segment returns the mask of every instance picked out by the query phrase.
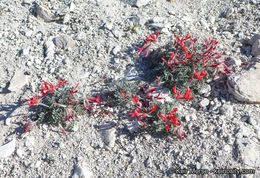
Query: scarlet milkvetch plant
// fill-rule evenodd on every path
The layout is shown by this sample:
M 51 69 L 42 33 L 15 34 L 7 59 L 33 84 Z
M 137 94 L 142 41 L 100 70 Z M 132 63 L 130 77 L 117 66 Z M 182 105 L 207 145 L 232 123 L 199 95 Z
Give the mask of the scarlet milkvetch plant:
M 170 133 L 179 134 L 174 130 L 178 129 L 181 125 L 176 113 L 178 108 L 174 108 L 170 110 L 173 106 L 169 106 L 175 104 L 162 104 L 163 97 L 161 97 L 161 93 L 158 89 L 159 86 L 155 87 L 152 87 L 148 84 L 141 84 L 138 91 L 134 94 L 129 94 L 128 89 L 119 90 L 122 100 L 129 100 L 130 98 L 132 112 L 129 113 L 130 118 L 136 119 L 143 127 L 145 129 L 154 133 Z M 168 113 L 166 112 L 171 111 Z M 128 94 L 128 96 L 125 95 Z
M 59 79 L 59 83 L 56 85 L 51 84 L 44 81 L 39 91 L 42 93 L 40 99 L 36 93 L 31 99 L 24 99 L 29 102 L 28 105 L 31 106 L 35 105 L 38 106 L 45 106 L 39 109 L 37 114 L 40 122 L 44 122 L 53 125 L 58 125 L 62 130 L 63 135 L 69 128 L 73 127 L 74 121 L 77 116 L 85 114 L 95 113 L 97 108 L 93 109 L 93 106 L 100 104 L 101 106 L 101 100 L 100 96 L 92 97 L 87 97 L 79 98 L 79 93 L 78 91 L 79 83 L 74 87 L 63 87 L 68 81 L 63 81 Z M 56 91 L 57 88 L 60 88 L 60 90 Z
M 225 74 L 232 72 L 231 68 L 228 67 L 225 60 L 221 60 L 221 58 L 224 54 L 218 51 L 217 46 L 219 42 L 216 40 L 210 38 L 205 40 L 204 43 L 199 43 L 197 37 L 193 38 L 192 36 L 188 34 L 183 38 L 180 37 L 176 34 L 174 34 L 175 39 L 166 44 L 163 49 L 154 49 L 150 54 L 145 56 L 147 61 L 156 75 L 163 81 L 165 86 L 171 89 L 175 85 L 181 89 L 179 90 L 184 90 L 188 87 L 192 89 L 197 92 L 202 85 L 208 80 L 220 75 Z M 156 39 L 156 42 L 158 42 L 158 35 Z M 142 52 L 142 48 L 137 52 Z

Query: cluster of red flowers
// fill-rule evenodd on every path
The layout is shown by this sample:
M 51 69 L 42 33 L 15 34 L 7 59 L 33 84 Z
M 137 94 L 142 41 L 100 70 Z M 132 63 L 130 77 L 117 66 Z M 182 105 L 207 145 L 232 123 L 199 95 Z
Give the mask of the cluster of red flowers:
M 140 86 L 140 88 L 139 92 L 140 96 L 135 95 L 131 95 L 132 99 L 130 100 L 135 104 L 135 108 L 134 112 L 130 113 L 129 112 L 130 117 L 134 117 L 139 120 L 140 124 L 144 124 L 145 129 L 147 127 L 148 119 L 154 116 L 151 115 L 156 115 L 157 117 L 163 119 L 161 120 L 165 121 L 165 127 L 167 133 L 171 125 L 175 125 L 177 126 L 181 125 L 178 121 L 178 119 L 174 113 L 177 111 L 177 108 L 173 109 L 170 113 L 165 114 L 159 113 L 158 115 L 158 108 L 155 104 L 151 104 L 154 99 L 155 99 L 159 100 L 164 98 L 160 97 L 160 93 L 158 91 L 157 93 L 157 88 L 150 88 L 147 86 Z M 124 93 L 121 89 L 120 92 L 123 99 L 127 99 L 127 92 Z
M 144 41 L 144 46 L 142 47 L 136 47 L 140 50 L 138 50 L 139 54 L 140 52 L 144 52 L 143 57 L 147 57 L 148 55 L 148 53 L 150 49 L 150 47 L 152 43 L 156 43 L 158 40 L 159 36 L 159 32 L 157 30 L 156 35 L 152 34 L 151 33 L 148 37 L 147 35 L 146 38 Z
M 56 88 L 60 88 L 60 86 L 67 83 L 67 80 L 63 82 L 60 78 L 59 81 L 60 82 L 56 85 L 51 84 L 44 81 L 42 82 L 45 83 L 41 85 L 41 89 L 38 91 L 40 91 L 42 95 L 39 99 L 37 94 L 35 94 L 32 98 L 28 99 L 25 99 L 25 101 L 29 101 L 31 102 L 27 104 L 30 106 L 35 105 L 39 104 L 39 103 L 49 92 L 53 93 L 54 92 Z
M 132 95 L 132 101 L 135 105 L 136 108 L 134 112 L 133 113 L 129 113 L 130 115 L 130 117 L 135 117 L 139 120 L 142 125 L 143 123 L 145 127 L 147 127 L 148 119 L 148 118 L 151 114 L 153 112 L 156 110 L 157 110 L 157 106 L 155 104 L 151 105 L 151 101 L 155 98 L 156 99 L 160 99 L 159 94 L 160 96 L 160 92 L 157 96 L 154 96 L 155 91 L 156 93 L 156 88 L 149 88 L 146 86 L 140 86 L 140 90 L 139 91 L 141 95 L 139 99 L 137 95 Z
M 197 43 L 197 38 L 192 38 L 188 33 L 185 38 L 180 38 L 178 35 L 174 34 L 175 38 L 176 38 L 173 45 L 173 50 L 168 60 L 162 57 L 161 60 L 170 68 L 172 72 L 176 72 L 176 67 L 189 67 L 189 71 L 190 79 L 190 86 L 186 87 L 186 92 L 181 95 L 181 91 L 177 91 L 176 85 L 172 88 L 173 92 L 177 99 L 190 100 L 195 98 L 190 96 L 192 91 L 189 87 L 191 86 L 194 79 L 200 81 L 209 74 L 207 68 L 215 68 L 213 75 L 217 76 L 219 72 L 226 74 L 232 71 L 225 63 L 225 61 L 221 61 L 217 60 L 224 54 L 216 51 L 216 46 L 218 43 L 218 41 L 211 39 L 205 40 L 205 44 L 202 45 L 202 51 L 198 51 L 195 46 L 196 41 Z M 138 100 L 137 96 L 132 95 L 133 99 L 131 100 L 136 104 L 136 108 L 134 112 L 129 114 L 132 117 L 136 117 L 137 119 L 142 121 L 141 117 L 146 117 L 148 113 L 156 110 L 157 108 L 155 104 L 151 109 L 141 109 L 142 103 Z M 165 127 L 167 133 L 171 125 L 180 125 L 177 118 L 174 114 L 177 110 L 175 107 L 170 113 L 164 114 L 159 113 L 157 116 L 166 122 Z M 156 37 L 154 34 L 150 34 L 144 41 L 144 46 L 139 49 L 138 53 L 145 52 L 143 57 L 147 57 L 150 49 L 151 43 L 157 42 L 160 34 L 156 31 Z M 179 129 L 180 140 L 186 134 Z M 123 98 L 126 98 L 126 92 L 125 94 L 121 91 L 120 91 Z M 158 81 L 160 79 L 156 76 Z

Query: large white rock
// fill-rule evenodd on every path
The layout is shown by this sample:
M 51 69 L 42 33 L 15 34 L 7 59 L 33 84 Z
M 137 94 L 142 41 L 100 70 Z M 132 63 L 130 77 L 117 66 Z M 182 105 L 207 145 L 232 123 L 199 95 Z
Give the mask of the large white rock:
M 255 143 L 253 143 L 251 144 L 246 147 L 242 153 L 242 157 L 243 161 L 246 165 L 251 167 L 258 168 L 260 167 L 260 145 Z
M 234 74 L 229 77 L 228 80 L 227 85 L 228 83 L 229 92 L 232 93 L 237 100 L 246 102 L 251 103 L 260 103 L 260 63 L 258 62 L 249 70 L 248 71 L 244 70 L 240 73 L 238 74 Z
M 16 141 L 14 138 L 13 140 L 6 144 L 0 147 L 0 158 L 5 158 L 11 155 L 15 150 L 16 145 Z
M 17 70 L 14 75 L 10 82 L 10 84 L 8 88 L 8 90 L 13 91 L 11 92 L 15 92 L 23 88 L 28 82 L 28 76 L 26 75 L 24 75 L 24 71 L 22 70 Z

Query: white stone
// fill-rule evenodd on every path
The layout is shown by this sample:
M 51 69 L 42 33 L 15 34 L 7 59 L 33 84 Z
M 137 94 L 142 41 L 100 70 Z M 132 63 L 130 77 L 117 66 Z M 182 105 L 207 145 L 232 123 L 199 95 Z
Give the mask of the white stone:
M 29 54 L 30 50 L 30 46 L 26 45 L 22 48 L 22 54 L 26 56 Z
M 244 163 L 248 166 L 254 167 L 255 168 L 260 167 L 260 145 L 255 143 L 254 143 L 247 145 L 243 152 L 242 153 L 242 158 Z
M 230 93 L 232 93 L 237 100 L 246 102 L 251 103 L 260 103 L 260 63 L 256 63 L 254 67 L 247 71 L 243 71 L 242 73 L 236 74 L 229 76 L 227 84 L 228 84 L 228 88 Z
M 49 37 L 45 42 L 44 44 L 45 50 L 45 58 L 52 60 L 54 59 L 55 47 L 54 43 L 53 42 L 53 37 Z
M 214 24 L 215 22 L 215 17 L 214 16 L 210 16 L 209 15 L 208 20 L 211 24 Z
M 116 138 L 116 134 L 114 133 L 116 133 L 116 129 L 115 128 L 111 128 L 109 129 L 105 129 L 101 130 L 101 133 L 102 139 L 107 146 L 110 147 L 114 147 Z
M 94 174 L 90 171 L 85 162 L 80 162 L 82 163 L 78 163 L 74 170 L 74 172 L 72 176 L 72 178 L 91 178 L 93 175 Z
M 74 40 L 69 36 L 65 35 L 61 35 L 57 37 L 54 40 L 54 44 L 59 48 L 65 50 L 70 50 L 76 46 L 74 45 L 76 45 Z
M 23 88 L 28 82 L 28 76 L 26 75 L 24 75 L 24 71 L 22 70 L 17 70 L 14 75 L 10 82 L 10 84 L 8 88 L 8 90 L 13 91 L 11 92 L 15 92 Z
M 35 142 L 35 138 L 31 136 L 27 136 L 29 137 L 26 137 L 25 142 L 25 146 L 30 147 L 34 146 Z
M 139 122 L 135 121 L 131 122 L 133 123 L 127 125 L 127 129 L 131 134 L 137 131 L 140 126 Z
M 249 40 L 249 44 L 252 45 L 259 39 L 260 39 L 260 34 L 256 34 Z
M 57 18 L 55 16 L 50 10 L 43 6 L 39 5 L 37 7 L 36 14 L 38 19 L 41 19 L 45 22 L 51 22 L 57 20 Z
M 16 154 L 17 154 L 19 158 L 23 158 L 24 154 L 24 151 L 23 150 L 19 148 L 19 149 L 16 150 Z
M 204 108 L 208 106 L 210 102 L 207 98 L 205 98 L 201 101 L 199 102 L 201 103 L 199 103 L 202 108 Z
M 232 148 L 230 145 L 225 145 L 224 147 L 224 151 L 229 152 L 231 152 Z
M 63 22 L 64 24 L 69 23 L 69 22 L 71 18 L 70 14 L 66 14 L 63 19 Z
M 11 155 L 12 155 L 15 150 L 16 145 L 16 141 L 14 138 L 13 140 L 6 144 L 0 147 L 0 158 L 5 158 Z
M 139 8 L 148 4 L 151 0 L 136 0 L 135 6 L 137 6 Z
M 200 19 L 200 23 L 204 29 L 209 30 L 208 24 L 205 22 L 207 21 L 201 20 Z
M 106 29 L 111 30 L 112 30 L 113 26 L 113 24 L 111 23 L 106 23 L 105 26 Z
M 260 55 L 260 39 L 259 39 L 257 40 L 256 40 L 252 46 L 252 51 L 251 52 L 253 56 L 257 56 Z
M 80 32 L 76 35 L 76 39 L 79 40 L 85 40 L 86 38 L 86 33 L 82 31 Z
M 112 51 L 115 56 L 119 51 L 120 53 L 121 47 L 119 46 L 115 46 L 117 47 L 114 47 L 113 51 Z
M 72 1 L 70 4 L 70 12 L 73 12 L 74 11 L 76 7 L 74 3 Z

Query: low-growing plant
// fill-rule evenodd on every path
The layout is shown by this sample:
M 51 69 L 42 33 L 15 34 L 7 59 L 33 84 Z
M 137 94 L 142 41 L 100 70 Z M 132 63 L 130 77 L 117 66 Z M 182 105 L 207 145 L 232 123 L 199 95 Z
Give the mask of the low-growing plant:
M 103 107 L 100 96 L 94 97 L 83 97 L 79 100 L 79 96 L 85 96 L 78 93 L 78 89 L 79 83 L 74 87 L 70 88 L 63 85 L 67 83 L 67 81 L 63 81 L 59 79 L 59 83 L 56 85 L 51 84 L 44 81 L 39 91 L 42 93 L 40 99 L 36 93 L 31 99 L 26 99 L 24 100 L 29 101 L 28 105 L 31 106 L 37 105 L 40 106 L 44 106 L 38 110 L 38 121 L 44 123 L 61 127 L 63 135 L 68 130 L 72 128 L 74 123 L 73 122 L 77 116 L 82 115 L 88 113 L 96 113 L 99 107 Z M 94 105 L 97 107 L 93 109 Z M 59 88 L 59 90 L 55 89 Z M 99 106 L 96 105 L 99 104 Z
M 171 89 L 175 85 L 182 90 L 188 87 L 192 89 L 196 92 L 203 86 L 203 82 L 216 76 L 223 74 L 227 74 L 232 71 L 226 64 L 224 60 L 219 59 L 225 54 L 218 52 L 217 47 L 218 41 L 214 40 L 210 38 L 205 40 L 204 44 L 198 42 L 198 38 L 192 38 L 188 33 L 185 38 L 180 38 L 178 35 L 174 34 L 175 38 L 174 42 L 171 41 L 158 49 L 154 49 L 149 55 L 149 51 L 153 45 L 153 44 L 158 42 L 159 37 L 159 33 L 157 31 L 156 36 L 152 34 L 148 36 L 144 42 L 144 47 L 138 47 L 139 51 L 143 57 L 146 58 L 146 64 L 149 63 L 150 69 L 155 71 L 154 73 L 163 81 L 165 86 Z

